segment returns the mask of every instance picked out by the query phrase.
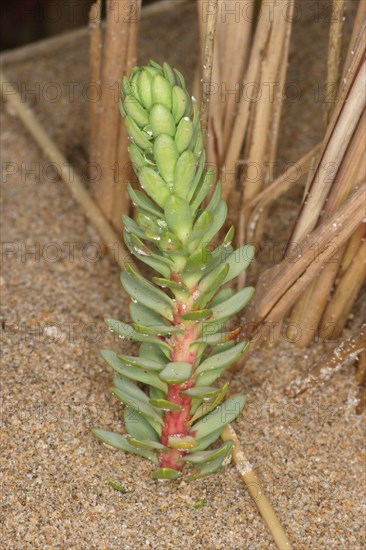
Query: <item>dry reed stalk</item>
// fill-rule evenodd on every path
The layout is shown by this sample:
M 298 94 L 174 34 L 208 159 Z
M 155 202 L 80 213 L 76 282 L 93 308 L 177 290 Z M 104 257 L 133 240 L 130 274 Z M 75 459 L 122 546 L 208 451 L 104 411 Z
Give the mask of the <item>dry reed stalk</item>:
M 101 11 L 101 0 L 97 0 L 92 6 L 90 10 L 89 17 L 90 41 L 89 68 L 89 74 L 90 82 L 100 89 L 101 83 L 101 67 L 102 45 Z M 98 101 L 90 102 L 89 113 L 89 146 L 90 158 L 97 162 L 99 150 L 97 146 L 98 128 Z
M 307 390 L 315 388 L 324 383 L 329 381 L 330 377 L 340 370 L 345 363 L 355 359 L 359 355 L 361 360 L 363 350 L 365 350 L 366 327 L 365 323 L 358 332 L 351 335 L 348 339 L 343 341 L 333 349 L 314 366 L 309 371 L 305 376 L 296 379 L 291 382 L 285 390 L 285 394 L 290 397 L 297 397 Z
M 234 429 L 231 425 L 227 425 L 221 435 L 222 441 L 231 441 L 234 443 L 233 452 L 233 460 L 246 486 L 249 493 L 252 497 L 276 544 L 278 550 L 291 550 L 292 546 L 268 498 L 264 493 L 262 485 L 251 464 L 247 458 L 241 445 Z
M 341 70 L 340 64 L 343 33 L 344 11 L 344 0 L 333 0 L 330 28 L 328 50 L 327 67 L 326 88 L 330 86 L 331 93 L 335 95 L 337 90 L 338 90 Z M 328 125 L 333 107 L 332 102 L 325 103 L 325 125 Z
M 297 325 L 301 325 L 302 331 L 301 337 L 296 342 L 297 347 L 305 347 L 309 345 L 320 322 L 331 293 L 345 249 L 343 246 L 335 255 L 320 275 L 305 292 L 295 306 L 291 317 L 292 327 L 289 334 L 297 332 Z M 364 151 L 366 139 L 366 113 L 364 112 L 360 119 L 337 174 L 320 218 L 320 222 L 330 216 L 346 198 L 353 189 L 361 175 L 361 181 L 365 180 L 366 170 L 364 155 Z
M 365 61 L 365 46 L 361 38 L 366 38 L 366 18 L 361 21 L 360 28 L 348 69 L 340 90 L 338 102 L 334 110 L 324 141 L 321 155 L 305 197 L 289 246 L 293 246 L 313 229 L 318 222 L 323 208 L 325 217 L 340 204 L 354 186 L 359 174 L 358 168 L 362 159 L 365 135 L 364 112 L 366 102 L 364 90 L 366 84 Z M 330 266 L 328 276 L 323 275 L 316 292 L 313 288 L 308 289 L 294 308 L 291 317 L 291 322 L 294 327 L 300 325 L 303 329 L 302 336 L 297 342 L 298 347 L 308 345 L 312 337 L 312 331 L 319 322 L 335 277 L 334 266 Z
M 211 3 L 210 9 L 206 15 L 207 19 L 206 24 L 204 23 L 201 12 L 199 11 L 199 21 L 203 46 L 202 67 L 202 83 L 203 85 L 201 101 L 201 110 L 200 108 L 202 131 L 205 141 L 206 141 L 209 130 L 210 105 L 211 93 L 210 87 L 212 82 L 215 43 L 217 24 L 218 0 L 213 0 Z M 200 4 L 198 1 L 198 9 L 200 10 Z
M 246 85 L 257 82 L 262 60 L 262 55 L 271 32 L 272 24 L 268 17 L 260 17 L 258 21 L 251 50 L 248 64 L 242 84 L 242 89 L 240 93 L 240 99 L 235 120 L 225 154 L 222 171 L 224 183 L 223 194 L 226 201 L 230 197 L 230 205 L 236 206 L 238 202 L 238 190 L 235 189 L 236 173 L 236 167 L 244 142 L 248 126 L 251 104 L 254 98 L 254 86 L 249 87 L 251 92 L 248 97 L 248 90 Z M 272 10 L 274 5 L 271 5 Z
M 115 161 L 117 169 L 115 176 L 115 186 L 114 199 L 111 220 L 115 228 L 121 228 L 121 214 L 127 212 L 129 207 L 129 200 L 126 188 L 127 183 L 133 174 L 132 165 L 129 158 L 128 149 L 129 142 L 127 133 L 120 117 L 119 126 L 116 148 L 116 157 Z M 137 63 L 137 46 L 139 23 L 138 15 L 130 17 L 127 42 L 127 53 L 123 70 L 123 75 L 128 75 Z M 133 14 L 141 14 L 141 0 L 133 0 Z
M 211 165 L 214 170 L 216 170 L 216 174 L 219 175 L 221 162 L 223 151 L 222 106 L 220 89 L 222 78 L 220 73 L 219 56 L 219 50 L 216 38 L 214 48 L 213 57 L 212 80 L 210 86 L 211 86 L 208 125 L 206 147 L 207 163 Z
M 115 83 L 121 80 L 121 58 L 124 65 L 126 53 L 126 33 L 129 29 L 119 21 L 117 26 L 114 18 L 115 14 L 112 0 L 106 0 L 106 26 L 101 69 L 101 98 L 98 110 L 97 156 L 101 173 L 101 179 L 92 186 L 92 192 L 106 217 L 111 221 L 115 191 L 114 187 L 115 179 L 116 146 L 120 123 L 116 114 L 118 95 L 115 89 Z
M 220 55 L 221 92 L 223 97 L 223 151 L 226 153 L 238 108 L 240 97 L 240 84 L 244 77 L 244 70 L 248 63 L 249 49 L 252 31 L 252 25 L 254 9 L 254 2 L 245 6 L 245 18 L 242 11 L 238 13 L 238 20 L 236 10 L 238 6 L 236 0 L 220 0 L 220 5 L 219 7 L 221 16 L 218 26 L 218 38 L 217 42 Z M 225 4 L 225 8 L 221 10 L 222 4 Z M 235 12 L 235 17 L 231 14 Z
M 345 62 L 344 67 L 342 74 L 342 78 L 345 78 L 350 68 L 355 49 L 357 48 L 357 44 L 361 41 L 364 40 L 363 35 L 363 22 L 366 17 L 366 2 L 359 0 L 358 7 L 354 23 L 351 37 L 348 48 Z
M 366 103 L 366 97 L 364 92 L 366 83 L 365 60 L 366 26 L 366 18 L 362 23 L 361 36 L 364 40 L 359 40 L 351 60 L 351 64 L 340 91 L 339 97 L 323 142 L 323 148 L 307 194 L 304 199 L 294 231 L 288 245 L 300 240 L 316 226 L 319 216 L 344 156 L 352 136 L 358 124 Z M 334 169 L 329 175 L 329 167 Z
M 102 178 L 92 186 L 92 192 L 105 215 L 112 223 L 116 229 L 121 230 L 121 214 L 129 209 L 129 203 L 125 189 L 125 173 L 129 166 L 129 161 L 127 151 L 127 138 L 121 119 L 118 115 L 118 101 L 120 93 L 120 83 L 122 78 L 135 63 L 138 20 L 142 0 L 122 0 L 117 4 L 111 0 L 106 0 L 106 24 L 102 52 L 103 56 L 99 59 L 102 96 L 99 105 L 92 105 L 92 111 L 97 113 L 90 115 L 96 126 L 91 131 L 95 138 L 90 154 L 96 155 L 90 159 L 99 163 Z M 92 29 L 91 40 L 91 54 L 95 55 L 100 29 Z M 91 61 L 92 65 L 97 66 L 97 59 Z
M 246 70 L 238 111 L 225 154 L 223 168 L 224 194 L 229 203 L 229 211 L 233 219 L 239 217 L 237 244 L 242 245 L 246 240 L 246 216 L 248 212 L 244 209 L 244 205 L 260 192 L 263 185 L 268 184 L 271 172 L 270 167 L 275 158 L 283 96 L 282 91 L 285 83 L 294 1 L 286 2 L 282 1 L 271 4 L 271 18 L 261 14 L 258 21 L 248 66 Z M 239 188 L 235 188 L 236 165 L 245 140 L 246 144 L 244 154 L 244 168 Z M 265 217 L 265 211 L 260 217 L 260 228 L 262 228 Z M 244 274 L 238 281 L 239 287 L 244 285 Z M 253 166 L 257 177 L 252 177 Z
M 203 124 L 202 109 L 206 109 L 205 120 L 206 127 L 203 127 L 205 141 L 206 161 L 219 175 L 220 160 L 222 155 L 222 112 L 220 88 L 220 84 L 221 80 L 220 71 L 218 39 L 218 29 L 220 25 L 219 12 L 219 0 L 215 0 L 215 3 L 205 4 L 197 0 L 200 47 L 200 62 L 197 66 L 196 71 L 194 87 L 194 95 L 201 105 L 201 120 Z M 214 36 L 211 35 L 214 30 Z
M 321 144 L 318 144 L 272 183 L 266 187 L 247 204 L 246 208 L 250 214 L 249 220 L 247 226 L 247 236 L 248 242 L 259 242 L 260 231 L 259 234 L 256 229 L 259 218 L 263 210 L 268 207 L 271 203 L 288 190 L 303 176 L 310 170 L 314 159 L 320 152 Z
M 280 63 L 279 70 L 277 76 L 277 80 L 279 87 L 273 105 L 269 133 L 271 137 L 268 144 L 268 157 L 265 161 L 272 167 L 276 157 L 280 126 L 280 122 L 283 104 L 283 90 L 285 86 L 288 66 L 289 49 L 292 30 L 292 21 L 294 9 L 294 1 L 286 6 L 286 26 L 281 55 L 282 63 Z M 258 219 L 254 242 L 259 243 L 263 234 L 265 221 L 268 214 L 268 209 L 264 208 Z M 270 172 L 267 172 L 266 177 L 263 182 L 265 187 L 269 185 L 269 180 Z M 245 280 L 242 276 L 242 281 L 239 281 L 239 286 L 244 286 Z M 244 242 L 245 236 L 243 233 L 241 240 Z M 242 209 L 240 215 L 244 215 L 244 209 Z M 245 272 L 242 274 L 245 276 Z
M 359 292 L 363 285 L 366 277 L 366 242 L 364 239 L 360 244 L 359 249 L 352 262 L 339 281 L 332 297 L 324 313 L 320 330 L 320 336 L 323 338 L 337 338 L 341 333 L 347 321 L 353 305 Z
M 247 159 L 259 169 L 261 175 L 254 181 L 246 178 L 245 170 L 242 180 L 244 204 L 258 194 L 267 176 L 264 162 L 268 157 L 268 149 L 276 150 L 273 145 L 272 122 L 274 108 L 278 103 L 282 106 L 282 91 L 284 82 L 279 82 L 280 90 L 277 90 L 278 76 L 287 74 L 283 69 L 287 64 L 287 60 L 283 58 L 283 51 L 286 40 L 289 36 L 292 23 L 293 0 L 289 3 L 291 9 L 288 18 L 284 16 L 282 11 L 285 3 L 274 3 L 273 20 L 269 36 L 261 55 L 262 57 L 257 81 L 260 92 L 259 100 L 253 103 L 250 115 L 252 122 L 250 129 L 246 137 L 248 144 L 244 152 L 244 159 Z M 278 122 L 278 114 L 277 113 L 276 126 Z M 272 84 L 276 86 L 268 89 Z
M 340 269 L 340 276 L 347 270 L 353 259 L 358 250 L 360 243 L 362 239 L 366 238 L 366 224 L 364 221 L 357 229 L 349 241 L 341 262 Z
M 290 243 L 291 244 L 299 240 L 308 233 L 315 227 L 331 186 L 335 178 L 335 175 L 359 120 L 366 103 L 364 91 L 366 84 L 366 73 L 362 69 L 366 66 L 364 61 L 359 69 L 348 97 L 347 101 L 343 103 L 343 109 L 333 129 L 332 134 L 327 142 L 322 156 L 319 163 L 307 196 L 304 203 Z M 329 176 L 329 166 L 333 168 L 335 166 L 336 170 Z
M 270 328 L 278 325 L 311 282 L 322 270 L 334 251 L 342 247 L 361 223 L 364 216 L 364 205 L 366 198 L 366 183 L 363 183 L 332 216 L 318 227 L 306 238 L 298 244 L 298 256 L 295 260 L 287 255 L 281 263 L 263 273 L 258 281 L 254 298 L 247 309 L 243 324 L 246 331 L 246 335 L 249 339 L 259 331 L 259 337 L 252 342 L 251 351 L 264 340 Z M 333 224 L 338 227 L 334 230 Z M 328 249 L 331 242 L 332 248 Z
M 366 176 L 366 159 L 365 155 L 366 133 L 366 111 L 363 111 L 360 118 L 354 134 L 347 148 L 346 153 L 341 163 L 322 213 L 321 220 L 335 210 L 346 198 L 357 183 L 364 180 Z
M 12 105 L 21 121 L 47 157 L 58 166 L 63 180 L 68 187 L 74 199 L 81 207 L 84 214 L 100 235 L 109 250 L 120 267 L 124 270 L 126 262 L 134 262 L 134 260 L 127 251 L 117 235 L 106 219 L 101 210 L 93 200 L 75 171 L 73 166 L 69 163 L 56 144 L 47 133 L 32 110 L 23 102 L 18 92 L 0 69 L 0 86 L 3 93 L 6 89 L 8 95 L 3 97 L 4 101 L 8 101 Z

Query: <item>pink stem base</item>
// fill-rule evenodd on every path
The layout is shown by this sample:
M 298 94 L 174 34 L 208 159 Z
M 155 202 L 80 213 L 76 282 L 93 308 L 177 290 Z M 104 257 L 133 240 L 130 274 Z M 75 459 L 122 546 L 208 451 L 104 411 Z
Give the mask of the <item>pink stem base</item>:
M 180 405 L 182 409 L 178 411 L 166 411 L 164 418 L 164 423 L 162 429 L 161 444 L 168 446 L 168 440 L 169 436 L 181 437 L 188 436 L 190 429 L 189 421 L 192 398 L 180 392 L 191 388 L 194 384 L 194 374 L 193 372 L 191 378 L 182 384 L 172 384 L 168 385 L 167 401 Z M 196 325 L 192 324 L 191 328 L 187 326 L 183 336 L 174 337 L 173 342 L 173 350 L 171 357 L 171 362 L 185 362 L 194 364 L 196 359 L 196 353 L 191 350 L 190 346 L 197 337 L 197 332 Z M 162 452 L 160 459 L 160 467 L 169 468 L 180 471 L 184 468 L 180 461 L 181 457 L 185 454 L 185 450 L 170 449 L 172 450 Z M 177 315 L 176 324 L 180 323 L 179 314 Z

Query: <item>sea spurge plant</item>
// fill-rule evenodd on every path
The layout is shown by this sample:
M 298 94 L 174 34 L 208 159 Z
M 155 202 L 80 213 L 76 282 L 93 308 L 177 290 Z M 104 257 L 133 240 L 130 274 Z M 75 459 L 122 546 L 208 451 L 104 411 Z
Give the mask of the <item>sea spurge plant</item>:
M 162 67 L 153 61 L 146 66 L 134 69 L 129 78 L 124 78 L 120 108 L 130 139 L 129 153 L 142 190 L 128 186 L 128 192 L 137 212 L 135 218 L 123 216 L 125 242 L 131 253 L 157 273 L 150 281 L 142 276 L 129 264 L 121 276 L 122 285 L 132 299 L 130 306 L 131 325 L 111 318 L 106 320 L 108 327 L 120 337 L 138 342 L 140 346 L 137 357 L 105 349 L 100 354 L 117 373 L 112 391 L 125 405 L 124 420 L 128 435 L 124 436 L 101 429 L 94 429 L 94 434 L 106 444 L 144 457 L 159 465 L 154 478 L 175 479 L 187 473 L 190 480 L 201 477 L 220 469 L 231 455 L 232 447 L 231 441 L 213 450 L 206 449 L 219 438 L 225 426 L 238 416 L 245 404 L 245 395 L 233 395 L 224 401 L 228 388 L 228 383 L 220 386 L 214 384 L 222 372 L 242 356 L 248 347 L 248 342 L 236 342 L 238 330 L 226 330 L 225 326 L 231 317 L 242 310 L 253 294 L 251 286 L 235 293 L 227 284 L 247 267 L 254 255 L 253 247 L 246 246 L 234 251 L 231 245 L 234 229 L 230 229 L 221 243 L 216 242 L 218 233 L 225 223 L 227 210 L 220 183 L 214 184 L 214 172 L 205 169 L 205 153 L 197 103 L 187 92 L 183 76 L 165 63 Z

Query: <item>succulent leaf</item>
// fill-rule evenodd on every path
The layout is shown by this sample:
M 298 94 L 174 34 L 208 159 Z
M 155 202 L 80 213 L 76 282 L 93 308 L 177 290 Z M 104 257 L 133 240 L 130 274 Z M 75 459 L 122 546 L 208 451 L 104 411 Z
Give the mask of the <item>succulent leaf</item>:
M 95 428 L 93 430 L 94 435 L 104 443 L 117 449 L 136 454 L 148 459 L 153 462 L 157 463 L 156 453 L 133 447 L 127 440 L 124 436 L 112 432 L 107 430 Z

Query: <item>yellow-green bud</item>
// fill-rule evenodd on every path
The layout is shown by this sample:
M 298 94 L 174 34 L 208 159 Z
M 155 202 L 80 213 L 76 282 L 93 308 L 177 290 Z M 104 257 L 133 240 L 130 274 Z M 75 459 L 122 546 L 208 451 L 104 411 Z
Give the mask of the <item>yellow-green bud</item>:
M 148 113 L 137 100 L 134 96 L 128 95 L 124 103 L 124 107 L 126 112 L 136 123 L 139 127 L 143 127 L 147 124 L 149 120 Z
M 179 123 L 176 132 L 175 139 L 175 143 L 179 153 L 181 153 L 187 149 L 192 139 L 194 133 L 194 129 L 193 124 L 189 117 L 183 117 Z
M 164 212 L 166 221 L 170 230 L 179 238 L 183 244 L 189 236 L 192 229 L 193 219 L 192 213 L 189 204 L 182 198 L 176 195 L 172 195 L 166 200 Z
M 124 123 L 127 131 L 132 141 L 141 148 L 144 149 L 151 147 L 151 143 L 144 135 L 141 130 L 136 123 L 129 115 L 124 118 Z
M 128 146 L 128 150 L 131 161 L 132 164 L 135 172 L 138 173 L 143 167 L 147 165 L 147 163 L 139 148 L 133 143 L 132 143 Z
M 185 90 L 178 86 L 174 86 L 172 90 L 172 111 L 173 117 L 176 123 L 178 123 L 182 117 L 186 114 L 190 107 L 190 103 L 189 100 L 188 95 Z
M 167 185 L 161 177 L 156 171 L 149 167 L 143 167 L 139 174 L 139 179 L 142 187 L 149 196 L 160 206 L 164 208 L 166 202 L 170 195 L 170 192 Z
M 186 199 L 192 183 L 195 177 L 197 165 L 196 159 L 194 155 L 191 151 L 184 151 L 177 161 L 174 177 L 174 193 L 185 199 Z
M 173 139 L 173 138 L 165 134 L 161 134 L 155 139 L 153 151 L 155 159 L 159 172 L 166 182 L 171 183 L 173 182 L 175 169 L 178 158 L 178 151 Z
M 164 105 L 170 112 L 172 105 L 172 86 L 164 77 L 160 75 L 156 75 L 152 80 L 151 91 L 152 89 L 152 98 L 153 104 L 160 104 Z
M 146 109 L 150 110 L 152 106 L 152 98 L 151 89 L 152 77 L 150 73 L 144 68 L 139 75 L 138 80 L 138 84 L 139 96 L 143 105 Z
M 160 104 L 155 104 L 152 108 L 150 112 L 149 120 L 150 124 L 154 137 L 156 137 L 161 134 L 166 134 L 174 138 L 176 129 L 175 124 L 173 117 L 171 113 L 164 105 Z

